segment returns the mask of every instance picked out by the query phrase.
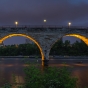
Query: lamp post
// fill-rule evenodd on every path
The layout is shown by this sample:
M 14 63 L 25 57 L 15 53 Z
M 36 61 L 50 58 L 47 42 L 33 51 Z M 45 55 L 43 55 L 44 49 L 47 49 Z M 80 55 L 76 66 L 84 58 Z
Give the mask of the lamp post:
M 71 22 L 68 23 L 69 29 L 71 25 Z
M 44 19 L 44 24 L 46 27 L 46 19 Z
M 15 24 L 17 28 L 18 23 L 17 20 L 15 23 Z

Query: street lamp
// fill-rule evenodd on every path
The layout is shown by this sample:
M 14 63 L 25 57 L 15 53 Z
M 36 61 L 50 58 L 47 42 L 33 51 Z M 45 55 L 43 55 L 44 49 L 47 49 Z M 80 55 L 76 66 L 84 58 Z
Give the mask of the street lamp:
M 44 22 L 46 26 L 46 19 L 44 19 Z
M 15 24 L 17 28 L 18 23 L 17 20 L 15 23 Z
M 71 22 L 68 23 L 68 24 L 70 28 Z
M 46 19 L 44 19 L 44 23 L 46 23 Z

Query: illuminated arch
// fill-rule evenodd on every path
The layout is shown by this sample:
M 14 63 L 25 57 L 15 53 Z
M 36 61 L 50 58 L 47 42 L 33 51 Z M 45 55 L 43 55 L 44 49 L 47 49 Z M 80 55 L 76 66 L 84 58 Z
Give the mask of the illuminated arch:
M 88 38 L 85 37 L 79 34 L 68 34 L 61 37 L 62 38 L 66 36 L 72 36 L 80 39 L 86 43 L 84 44 L 87 44 L 88 46 Z M 54 42 L 53 43 L 50 48 L 51 50 L 52 46 L 61 38 L 58 39 Z
M 7 35 L 0 39 L 0 43 L 1 43 L 5 40 L 10 37 L 17 36 L 21 36 L 26 37 L 31 40 L 37 45 L 40 50 L 42 58 L 43 61 L 44 59 L 44 55 L 41 47 L 37 41 L 31 37 L 25 34 L 10 34 L 8 35 Z
M 85 37 L 81 35 L 77 34 L 69 34 L 65 35 L 66 36 L 71 36 L 81 39 L 83 41 L 88 45 L 88 38 Z M 64 36 L 63 36 L 63 37 L 64 37 Z

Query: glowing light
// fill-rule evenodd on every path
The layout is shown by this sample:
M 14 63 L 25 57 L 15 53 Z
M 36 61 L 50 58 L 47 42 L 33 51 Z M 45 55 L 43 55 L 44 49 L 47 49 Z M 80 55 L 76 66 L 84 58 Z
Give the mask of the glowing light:
M 81 35 L 77 34 L 66 34 L 68 35 L 64 35 L 63 37 L 70 36 L 72 36 L 80 39 L 86 43 L 84 44 L 87 44 L 88 46 L 88 39 L 85 37 Z M 53 43 L 51 46 L 52 49 L 52 47 L 59 39 L 54 42 Z
M 42 56 L 42 60 L 44 60 L 44 55 L 41 47 L 37 41 L 31 37 L 24 34 L 10 34 L 8 35 L 3 37 L 0 41 L 0 43 L 1 43 L 5 40 L 10 37 L 17 36 L 22 36 L 27 38 L 31 40 L 37 45 L 40 50 L 41 56 Z
M 44 22 L 46 22 L 46 19 L 44 19 Z
M 15 24 L 17 25 L 18 23 L 16 20 Z
M 85 37 L 81 35 L 75 34 L 69 34 L 64 36 L 71 36 L 76 37 L 82 40 L 83 41 L 88 45 L 88 39 Z
M 17 20 L 15 23 L 16 27 L 18 24 Z
M 68 24 L 70 27 L 71 23 L 71 22 L 69 22 Z

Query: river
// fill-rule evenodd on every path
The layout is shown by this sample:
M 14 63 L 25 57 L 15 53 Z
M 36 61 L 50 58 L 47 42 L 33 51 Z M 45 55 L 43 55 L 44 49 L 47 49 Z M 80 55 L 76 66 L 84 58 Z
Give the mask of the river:
M 0 58 L 0 86 L 3 86 L 4 83 L 8 81 L 8 82 L 13 83 L 14 83 L 13 78 L 12 74 L 13 75 L 14 74 L 16 78 L 16 82 L 19 84 L 24 83 L 24 79 L 25 75 L 23 69 L 26 65 L 24 63 L 24 58 Z M 74 76 L 78 78 L 78 82 L 81 87 L 81 88 L 85 88 L 83 87 L 86 86 L 88 87 L 88 59 L 50 59 L 49 62 L 49 66 L 53 66 L 60 67 L 64 66 L 63 63 L 65 63 L 67 67 L 72 67 L 70 68 L 72 75 L 73 76 Z M 37 63 L 41 64 L 41 59 L 38 60 L 38 63 L 36 59 L 30 58 L 26 58 L 26 61 L 34 62 L 35 61 Z

